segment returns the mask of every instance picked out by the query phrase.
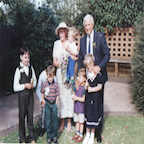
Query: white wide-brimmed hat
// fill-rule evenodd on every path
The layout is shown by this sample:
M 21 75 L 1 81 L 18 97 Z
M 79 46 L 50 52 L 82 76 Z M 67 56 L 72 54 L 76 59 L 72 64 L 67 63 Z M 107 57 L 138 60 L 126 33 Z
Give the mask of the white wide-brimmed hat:
M 68 30 L 69 30 L 69 29 L 65 23 L 63 22 L 61 22 L 55 30 L 56 35 L 58 35 L 58 31 L 60 28 L 64 28 Z

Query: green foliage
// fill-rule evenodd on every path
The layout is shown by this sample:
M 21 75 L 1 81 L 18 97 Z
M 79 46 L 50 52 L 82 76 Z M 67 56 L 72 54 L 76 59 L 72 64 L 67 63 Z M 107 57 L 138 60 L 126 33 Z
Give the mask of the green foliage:
M 1 21 L 1 25 L 2 29 L 1 35 L 4 37 L 1 37 L 2 45 L 2 60 L 5 61 L 5 64 L 2 64 L 2 72 L 1 79 L 2 77 L 1 84 L 1 89 L 5 90 L 6 91 L 12 91 L 13 77 L 15 70 L 19 63 L 19 49 L 24 45 L 28 47 L 29 47 L 30 51 L 31 58 L 31 62 L 34 67 L 37 77 L 37 79 L 39 74 L 45 67 L 45 61 L 48 59 L 52 59 L 52 54 L 53 44 L 57 37 L 55 34 L 55 28 L 58 24 L 58 23 L 54 15 L 54 14 L 50 8 L 44 6 L 40 7 L 37 9 L 35 9 L 35 5 L 31 3 L 27 0 L 17 1 L 18 0 L 13 1 L 7 0 L 8 1 L 4 1 L 9 4 L 9 9 L 8 13 L 4 14 L 2 11 Z
M 112 31 L 114 27 L 124 28 L 125 27 L 133 27 L 134 23 L 137 19 L 138 16 L 141 15 L 142 12 L 144 12 L 144 4 L 142 0 L 78 0 L 77 2 L 79 11 L 80 11 L 75 20 L 75 26 L 82 28 L 83 17 L 87 14 L 91 14 L 94 18 L 95 24 L 95 30 L 101 31 L 105 31 L 104 27 L 108 28 L 108 31 Z
M 76 1 L 74 0 L 61 0 L 63 1 L 59 0 L 55 0 L 51 1 L 52 0 L 46 0 L 49 7 L 50 6 L 51 6 L 53 11 L 55 14 L 55 15 L 59 21 L 60 22 L 64 22 L 69 26 L 73 26 L 74 22 L 74 19 L 78 10 L 77 9 Z
M 132 69 L 133 67 L 132 71 L 133 75 L 132 80 L 132 89 L 133 101 L 137 109 L 143 113 L 144 115 L 144 80 L 143 82 L 144 78 L 144 24 L 143 26 L 144 22 L 144 15 L 139 19 L 139 23 L 136 23 L 135 29 L 136 28 L 135 38 L 136 36 L 135 41 L 135 48 L 132 59 Z

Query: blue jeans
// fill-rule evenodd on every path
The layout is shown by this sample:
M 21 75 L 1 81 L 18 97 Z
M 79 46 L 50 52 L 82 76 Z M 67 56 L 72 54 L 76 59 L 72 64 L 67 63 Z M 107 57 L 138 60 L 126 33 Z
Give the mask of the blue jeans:
M 69 78 L 75 75 L 74 74 L 75 61 L 69 56 L 69 60 L 67 68 L 67 77 L 69 77 Z
M 51 140 L 55 138 L 56 136 L 57 138 L 58 123 L 57 108 L 57 107 L 56 103 L 52 104 L 51 104 L 47 101 L 46 100 L 45 107 L 45 124 L 47 135 L 47 140 L 51 139 Z

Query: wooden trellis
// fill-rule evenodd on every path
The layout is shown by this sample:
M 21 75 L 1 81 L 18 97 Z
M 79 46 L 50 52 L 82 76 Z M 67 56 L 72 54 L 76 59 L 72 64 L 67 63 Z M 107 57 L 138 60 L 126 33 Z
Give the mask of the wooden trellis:
M 124 28 L 118 29 L 120 28 L 114 28 L 112 33 L 105 32 L 105 35 L 106 39 L 111 55 L 111 59 L 127 60 L 131 60 L 133 50 L 134 38 L 134 29 L 132 28 Z

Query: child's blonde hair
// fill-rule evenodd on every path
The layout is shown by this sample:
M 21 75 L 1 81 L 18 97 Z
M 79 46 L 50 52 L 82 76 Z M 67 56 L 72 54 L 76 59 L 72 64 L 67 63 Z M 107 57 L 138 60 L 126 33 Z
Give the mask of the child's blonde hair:
M 49 65 L 46 70 L 46 72 L 47 76 L 52 77 L 55 75 L 55 67 L 53 65 Z
M 84 60 L 83 63 L 85 67 L 86 67 L 92 63 L 96 62 L 95 61 L 95 57 L 91 54 L 90 53 L 86 55 Z
M 78 34 L 76 28 L 75 27 L 71 27 L 70 26 L 69 31 L 68 33 L 71 34 L 71 35 L 75 40 L 77 35 Z

